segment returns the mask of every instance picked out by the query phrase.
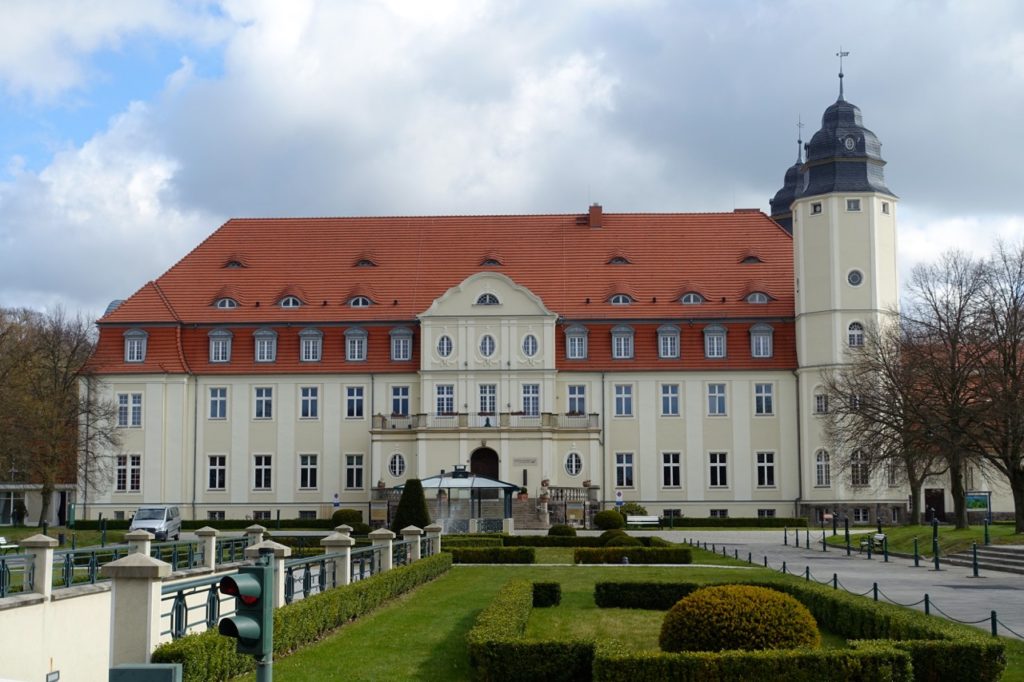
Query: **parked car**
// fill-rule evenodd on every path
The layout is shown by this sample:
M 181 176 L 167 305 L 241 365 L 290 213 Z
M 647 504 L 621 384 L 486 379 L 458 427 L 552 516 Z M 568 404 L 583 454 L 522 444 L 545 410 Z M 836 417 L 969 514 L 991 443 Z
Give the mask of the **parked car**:
M 177 540 L 180 538 L 181 520 L 178 508 L 173 506 L 143 506 L 137 510 L 130 525 L 129 530 L 145 530 L 153 533 L 157 541 L 165 541 L 169 539 Z

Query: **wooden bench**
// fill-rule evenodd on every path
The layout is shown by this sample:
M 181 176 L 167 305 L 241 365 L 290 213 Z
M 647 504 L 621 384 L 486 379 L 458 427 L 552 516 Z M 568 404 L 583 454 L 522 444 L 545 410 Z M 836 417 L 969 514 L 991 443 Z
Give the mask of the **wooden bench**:
M 654 515 L 643 516 L 641 515 L 628 515 L 626 518 L 626 522 L 627 526 L 634 526 L 653 525 L 660 526 L 660 520 L 658 516 Z
M 5 536 L 0 536 L 0 553 L 5 554 L 10 550 L 18 550 L 19 545 L 15 543 L 9 543 Z
M 860 542 L 860 550 L 862 552 L 870 547 L 872 550 L 879 551 L 883 550 L 885 547 L 886 535 L 883 533 L 876 533 L 863 537 Z

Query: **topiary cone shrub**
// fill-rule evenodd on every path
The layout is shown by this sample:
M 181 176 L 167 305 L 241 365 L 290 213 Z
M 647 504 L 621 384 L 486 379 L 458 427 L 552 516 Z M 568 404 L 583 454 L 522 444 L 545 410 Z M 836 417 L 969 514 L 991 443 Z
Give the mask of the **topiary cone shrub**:
M 404 486 L 397 510 L 391 524 L 391 531 L 397 534 L 404 528 L 411 525 L 423 529 L 432 522 L 430 516 L 421 482 L 419 479 L 408 479 Z
M 792 596 L 768 588 L 745 585 L 721 585 L 707 587 L 694 591 L 676 603 L 665 616 L 659 640 L 661 649 L 668 652 L 777 649 L 820 646 L 820 635 L 816 622 L 808 609 Z
M 593 522 L 596 527 L 602 530 L 606 530 L 623 528 L 625 524 L 625 520 L 623 516 L 616 511 L 610 509 L 599 512 L 594 515 Z

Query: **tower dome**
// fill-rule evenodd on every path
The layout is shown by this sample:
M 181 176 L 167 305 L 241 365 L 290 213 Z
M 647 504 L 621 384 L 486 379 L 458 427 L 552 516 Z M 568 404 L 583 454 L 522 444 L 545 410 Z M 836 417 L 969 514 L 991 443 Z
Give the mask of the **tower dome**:
M 802 188 L 801 171 L 803 163 L 798 150 L 798 157 L 796 162 L 786 170 L 783 185 L 770 201 L 771 217 L 777 222 L 788 232 L 792 233 L 792 220 L 791 205 L 796 196 L 798 189 Z

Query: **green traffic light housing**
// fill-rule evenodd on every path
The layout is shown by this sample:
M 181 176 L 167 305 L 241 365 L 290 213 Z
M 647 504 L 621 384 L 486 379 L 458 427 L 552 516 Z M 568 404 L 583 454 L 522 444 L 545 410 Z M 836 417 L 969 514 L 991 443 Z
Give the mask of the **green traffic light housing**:
M 258 564 L 254 566 L 244 566 L 239 569 L 238 574 L 222 577 L 218 590 L 223 594 L 235 597 L 235 615 L 222 618 L 218 625 L 218 633 L 237 639 L 237 653 L 249 654 L 261 659 L 270 660 L 273 646 L 273 566 Z

